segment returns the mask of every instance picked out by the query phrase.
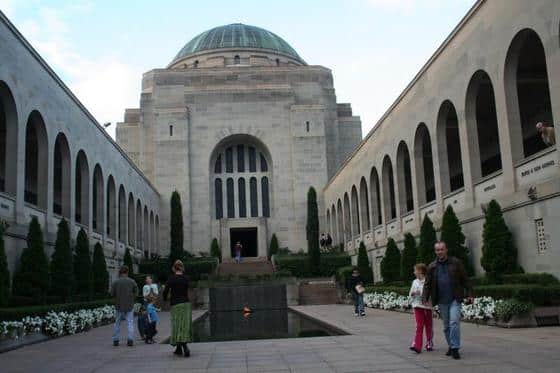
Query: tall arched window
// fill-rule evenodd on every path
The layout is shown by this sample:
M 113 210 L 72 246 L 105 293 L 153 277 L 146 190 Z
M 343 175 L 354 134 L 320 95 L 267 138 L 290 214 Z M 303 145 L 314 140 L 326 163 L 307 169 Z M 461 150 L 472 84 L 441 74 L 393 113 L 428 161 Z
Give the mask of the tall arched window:
M 59 215 L 66 217 L 68 220 L 70 217 L 70 201 L 71 179 L 71 163 L 69 146 L 66 137 L 63 133 L 59 133 L 55 141 L 53 171 L 53 213 Z
M 148 211 L 147 206 L 144 206 L 143 221 L 143 238 L 144 256 L 149 255 L 151 248 L 149 239 L 150 235 L 149 230 L 149 222 Z
M 435 200 L 436 196 L 435 185 L 435 181 L 432 149 L 430 136 L 428 128 L 424 123 L 420 123 L 416 131 L 414 149 L 417 180 L 417 186 L 419 202 L 420 206 Z
M 86 155 L 85 155 L 84 151 L 80 150 L 76 159 L 75 182 L 75 219 L 77 223 L 89 225 L 89 183 L 90 185 L 89 176 L 89 169 Z
M 118 233 L 118 240 L 121 242 L 126 243 L 126 220 L 127 216 L 126 205 L 126 196 L 123 184 L 119 187 L 118 202 L 118 227 L 119 225 Z
M 400 141 L 397 151 L 397 164 L 399 199 L 399 204 L 401 209 L 401 213 L 406 213 L 414 209 L 414 203 L 412 185 L 410 157 L 408 147 L 404 141 Z
M 220 219 L 223 218 L 223 199 L 222 180 L 220 179 L 215 179 L 214 184 L 215 206 L 215 211 L 216 219 Z
M 375 167 L 372 167 L 370 174 L 371 198 L 371 205 L 373 217 L 373 224 L 377 225 L 381 225 L 383 222 L 383 217 L 381 205 L 381 192 L 379 178 L 378 173 Z
M 351 212 L 350 205 L 350 203 L 348 193 L 344 193 L 344 232 L 346 241 L 352 240 Z
M 546 58 L 543 45 L 537 33 L 530 29 L 524 29 L 517 34 L 512 41 L 506 58 L 505 79 L 506 96 L 507 100 L 514 162 L 530 156 L 546 148 L 548 146 L 537 131 L 535 125 L 539 122 L 543 122 L 550 127 L 554 125 L 552 113 Z
M 257 179 L 253 176 L 250 180 L 250 197 L 251 213 L 251 217 L 258 217 L 258 200 L 257 183 Z
M 238 181 L 238 185 L 239 207 L 239 217 L 243 218 L 247 217 L 247 211 L 246 190 L 246 183 L 244 178 L 239 178 Z
M 267 177 L 263 177 L 261 180 L 262 207 L 263 213 L 261 214 L 265 217 L 270 217 L 269 193 L 269 182 Z
M 337 228 L 338 236 L 338 244 L 342 244 L 346 242 L 346 239 L 344 229 L 344 220 L 342 207 L 342 203 L 340 199 L 338 199 L 337 204 L 337 224 L 338 230 Z
M 438 149 L 440 173 L 441 173 L 442 191 L 444 195 L 464 187 L 461 150 L 458 119 L 454 105 L 448 99 L 442 103 L 439 110 L 437 122 L 437 133 Z
M 107 216 L 106 218 L 107 223 L 106 228 L 107 235 L 114 240 L 116 239 L 117 228 L 116 219 L 116 189 L 114 179 L 111 174 L 108 179 L 107 188 L 106 212 Z
M 364 231 L 371 230 L 370 213 L 369 206 L 368 189 L 365 177 L 362 177 L 360 183 L 360 207 L 362 227 Z
M 395 196 L 394 183 L 392 163 L 388 155 L 386 155 L 383 161 L 382 175 L 383 179 L 383 195 L 385 214 L 386 218 L 391 220 L 397 218 L 397 213 Z
M 100 165 L 96 164 L 94 168 L 93 181 L 93 193 L 92 197 L 93 217 L 93 230 L 99 233 L 103 233 L 104 225 L 104 184 L 103 177 Z
M 353 234 L 354 236 L 359 235 L 361 231 L 360 222 L 360 212 L 358 195 L 356 186 L 354 185 L 351 190 L 351 197 L 352 203 L 351 207 L 352 217 L 352 224 Z
M 127 218 L 128 224 L 128 245 L 133 246 L 135 246 L 135 233 L 136 235 L 135 228 L 135 208 L 134 199 L 132 193 L 129 193 L 128 204 L 128 220 Z
M 143 233 L 144 227 L 142 215 L 142 208 L 140 200 L 138 200 L 136 206 L 136 248 L 142 251 L 144 250 L 144 239 L 143 241 L 144 236 Z
M 26 130 L 25 159 L 25 187 L 24 196 L 25 202 L 29 203 L 43 209 L 47 208 L 48 163 L 48 145 L 46 128 L 41 114 L 37 111 L 33 111 L 28 118 Z
M 234 182 L 232 178 L 228 178 L 226 182 L 226 186 L 227 206 L 227 217 L 230 218 L 235 218 L 235 207 L 234 186 Z
M 8 194 L 14 196 L 16 195 L 16 188 L 17 163 L 16 159 L 18 151 L 18 144 L 17 135 L 18 123 L 16 105 L 10 89 L 3 81 L 0 81 L 0 191 Z

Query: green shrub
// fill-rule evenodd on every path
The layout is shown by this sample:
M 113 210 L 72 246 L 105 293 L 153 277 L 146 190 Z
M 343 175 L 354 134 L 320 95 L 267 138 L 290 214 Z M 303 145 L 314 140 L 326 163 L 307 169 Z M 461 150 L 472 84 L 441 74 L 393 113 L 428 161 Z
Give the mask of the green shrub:
M 506 322 L 510 321 L 512 317 L 517 316 L 525 315 L 532 311 L 534 307 L 531 303 L 522 302 L 516 299 L 508 299 L 503 301 L 496 304 L 496 318 L 501 321 Z
M 353 270 L 353 266 L 346 266 L 338 269 L 336 273 L 336 281 L 346 287 L 346 283 L 347 279 L 351 276 Z
M 421 227 L 420 234 L 420 238 L 417 250 L 418 250 L 417 263 L 423 263 L 428 265 L 435 260 L 435 251 L 434 246 L 437 240 L 436 232 L 433 223 L 429 217 L 425 215 L 422 222 Z
M 49 311 L 60 312 L 72 312 L 84 309 L 91 309 L 101 307 L 105 305 L 113 305 L 114 301 L 111 299 L 102 299 L 104 300 L 99 300 L 83 302 L 67 303 L 60 304 L 42 305 L 22 307 L 4 308 L 0 308 L 0 320 L 4 320 L 9 321 L 14 320 L 18 321 L 27 316 L 45 316 Z
M 95 295 L 107 293 L 109 286 L 109 273 L 108 273 L 105 259 L 104 250 L 99 242 L 94 245 L 94 250 L 92 266 L 92 275 L 93 291 Z
M 375 285 L 377 286 L 367 286 L 366 289 L 366 293 L 372 293 L 376 292 L 377 293 L 394 292 L 400 295 L 405 295 L 406 297 L 409 293 L 409 287 L 393 286 L 379 286 Z
M 292 277 L 292 273 L 288 270 L 279 270 L 274 273 L 274 277 L 279 278 L 281 278 Z
M 517 284 L 513 285 L 495 285 L 479 286 L 474 288 L 474 292 L 476 297 L 489 296 L 495 299 L 508 299 L 513 298 L 523 302 L 531 303 L 537 306 L 555 306 L 560 305 L 560 285 L 546 286 L 523 284 Z
M 543 286 L 552 285 L 559 285 L 560 283 L 558 279 L 554 275 L 547 273 L 523 273 L 521 274 L 511 274 L 502 276 L 502 282 L 505 284 L 538 284 Z
M 417 262 L 417 255 L 416 241 L 414 237 L 411 233 L 406 233 L 404 237 L 404 247 L 402 252 L 401 265 L 401 277 L 405 282 L 410 283 L 414 280 L 415 277 L 413 271 L 414 266 Z
M 357 266 L 359 270 L 360 274 L 362 278 L 366 284 L 373 283 L 373 273 L 372 269 L 370 265 L 369 259 L 365 245 L 362 241 L 359 247 L 358 253 Z
M 316 190 L 310 186 L 307 196 L 307 223 L 306 228 L 308 249 L 307 251 L 309 256 L 308 258 L 310 263 L 309 268 L 310 272 L 314 275 L 321 276 L 321 259 L 319 243 L 319 225 L 318 210 Z
M 0 224 L 0 307 L 7 305 L 9 301 L 10 295 L 10 276 L 4 244 L 4 233 L 7 228 L 7 223 L 2 221 Z
M 27 247 L 22 251 L 20 266 L 14 277 L 13 286 L 12 290 L 14 295 L 19 296 L 30 297 L 34 299 L 36 304 L 40 304 L 44 302 L 49 288 L 49 264 L 44 249 L 43 235 L 42 230 L 37 218 L 33 217 L 30 223 L 27 238 Z
M 319 276 L 326 277 L 335 275 L 337 270 L 342 267 L 351 265 L 351 258 L 346 254 L 342 255 L 338 254 L 329 254 L 320 256 L 320 264 L 318 274 L 315 274 L 310 271 L 310 265 L 308 257 L 303 255 L 276 256 L 275 258 L 277 271 L 288 270 L 294 277 L 305 278 Z
M 385 254 L 380 264 L 381 268 L 381 273 L 384 283 L 386 284 L 391 282 L 400 280 L 401 268 L 401 255 L 396 243 L 392 238 L 389 238 L 386 248 Z
M 185 272 L 191 281 L 197 281 L 201 280 L 201 274 L 210 274 L 214 273 L 219 263 L 217 258 L 211 257 L 206 257 L 204 258 L 193 258 L 185 259 L 184 263 L 185 265 Z M 139 265 L 139 272 L 152 275 L 155 281 L 161 283 L 165 283 L 171 271 L 168 260 L 161 258 L 159 259 L 142 261 Z
M 278 240 L 276 234 L 272 234 L 272 235 L 269 247 L 268 256 L 269 254 L 269 260 L 273 255 L 277 255 L 279 252 L 279 245 Z
M 81 228 L 77 235 L 74 259 L 74 270 L 76 289 L 77 294 L 87 297 L 91 297 L 93 290 L 93 277 L 92 266 L 90 256 L 89 241 L 86 232 Z
M 218 240 L 215 238 L 211 241 L 210 254 L 212 257 L 216 257 L 221 263 L 222 259 L 222 254 L 221 249 L 219 245 Z
M 72 250 L 70 244 L 70 235 L 68 223 L 63 217 L 60 222 L 59 221 L 54 250 L 51 258 L 50 269 L 50 280 L 51 287 L 50 292 L 52 295 L 61 297 L 64 302 L 69 302 L 74 290 L 74 276 Z
M 123 259 L 123 264 L 127 266 L 129 271 L 128 273 L 129 277 L 133 277 L 134 276 L 134 272 L 133 261 L 129 248 L 127 246 Z
M 199 281 L 202 274 L 210 274 L 214 273 L 218 266 L 218 259 L 213 257 L 207 257 L 205 258 L 200 258 L 192 259 L 188 260 L 185 264 L 185 271 L 191 282 L 192 281 Z
M 469 250 L 465 245 L 465 237 L 462 231 L 462 228 L 452 206 L 450 204 L 446 209 L 442 218 L 441 234 L 440 239 L 445 242 L 448 249 L 448 255 L 453 256 L 462 261 L 469 276 L 474 275 L 474 268 L 471 259 Z

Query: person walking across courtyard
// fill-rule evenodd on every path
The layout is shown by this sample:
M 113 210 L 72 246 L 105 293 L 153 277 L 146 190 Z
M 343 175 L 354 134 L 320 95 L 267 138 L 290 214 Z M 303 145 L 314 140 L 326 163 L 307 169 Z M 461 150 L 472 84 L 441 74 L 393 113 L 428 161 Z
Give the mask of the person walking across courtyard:
M 243 247 L 239 241 L 235 244 L 234 248 L 235 256 L 235 260 L 238 264 L 239 263 L 241 262 L 241 258 L 242 252 Z
M 454 257 L 448 256 L 448 250 L 444 241 L 438 241 L 435 245 L 436 260 L 429 265 L 423 291 L 423 301 L 427 303 L 430 299 L 433 306 L 438 306 L 443 322 L 444 335 L 449 348 L 446 355 L 451 356 L 455 359 L 460 359 L 459 349 L 461 348 L 460 335 L 461 308 L 463 299 L 466 297 L 468 302 L 472 302 L 472 292 L 466 271 L 462 262 L 458 259 Z
M 363 294 L 365 290 L 364 285 L 364 281 L 360 275 L 358 267 L 353 267 L 351 276 L 347 280 L 346 287 L 348 291 L 350 291 L 353 296 L 354 301 L 355 305 L 355 316 L 365 316 L 364 303 Z
M 430 305 L 422 300 L 422 296 L 427 268 L 425 264 L 419 263 L 414 266 L 414 274 L 416 278 L 413 281 L 409 293 L 416 323 L 415 335 L 412 342 L 410 349 L 418 353 L 422 351 L 423 336 L 424 328 L 426 335 L 426 351 L 433 351 L 433 326 L 432 309 Z
M 116 317 L 113 336 L 113 346 L 119 346 L 120 330 L 120 325 L 122 321 L 126 320 L 127 326 L 127 346 L 133 346 L 134 334 L 134 313 L 133 308 L 135 298 L 138 292 L 138 287 L 135 281 L 128 277 L 129 269 L 125 264 L 119 269 L 119 279 L 112 283 L 111 294 L 115 299 Z
M 171 329 L 170 344 L 176 347 L 174 354 L 179 355 L 190 356 L 190 351 L 187 345 L 192 339 L 192 310 L 188 295 L 189 281 L 185 274 L 184 263 L 180 260 L 176 260 L 172 268 L 173 273 L 168 279 L 163 294 L 163 299 L 166 300 L 170 297 L 171 313 Z

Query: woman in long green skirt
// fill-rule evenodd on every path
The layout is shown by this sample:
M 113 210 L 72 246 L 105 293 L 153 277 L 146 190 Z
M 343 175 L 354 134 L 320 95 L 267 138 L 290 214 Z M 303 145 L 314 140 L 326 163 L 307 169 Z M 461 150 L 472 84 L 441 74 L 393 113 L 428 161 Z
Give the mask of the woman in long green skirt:
M 173 273 L 167 281 L 163 295 L 164 300 L 168 299 L 169 293 L 171 293 L 170 301 L 171 309 L 171 331 L 170 344 L 176 347 L 174 353 L 178 355 L 191 356 L 187 344 L 192 341 L 192 310 L 188 295 L 189 282 L 187 277 L 184 273 L 184 266 L 181 260 L 176 260 L 172 267 Z

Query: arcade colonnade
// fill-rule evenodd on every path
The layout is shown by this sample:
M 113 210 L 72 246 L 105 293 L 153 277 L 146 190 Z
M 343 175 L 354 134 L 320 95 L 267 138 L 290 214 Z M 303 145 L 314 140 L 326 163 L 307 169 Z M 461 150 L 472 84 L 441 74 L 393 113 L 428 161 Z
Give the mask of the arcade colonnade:
M 479 263 L 483 214 L 481 207 L 495 197 L 501 204 L 519 245 L 521 263 L 527 270 L 559 272 L 560 255 L 542 247 L 559 247 L 560 239 L 553 231 L 558 224 L 558 215 L 553 210 L 558 207 L 559 156 L 555 146 L 545 143 L 534 127 L 539 120 L 552 127 L 560 118 L 560 9 L 554 1 L 525 2 L 504 0 L 491 2 L 479 1 L 418 74 L 325 188 L 325 231 L 331 232 L 335 243 L 343 243 L 348 251 L 353 252 L 363 240 L 370 251 L 374 265 L 379 267 L 387 237 L 401 240 L 405 232 L 418 234 L 421 221 L 426 214 L 437 223 L 448 205 L 452 205 L 463 223 L 468 245 L 474 253 L 474 261 L 480 271 Z M 536 234 L 544 220 L 545 234 Z M 541 6 L 550 11 L 537 14 Z M 536 194 L 529 196 L 528 192 L 533 186 Z
M 118 266 L 127 246 L 135 256 L 159 254 L 159 210 L 160 196 L 152 185 L 23 37 L 4 16 L 0 13 L 0 34 L 2 38 L 0 45 L 0 95 L 0 218 L 10 225 L 6 235 L 7 253 L 12 270 L 25 244 L 27 226 L 32 217 L 37 217 L 45 234 L 47 246 L 53 245 L 58 223 L 63 217 L 69 222 L 73 240 L 81 227 L 87 231 L 91 245 L 101 242 L 105 250 L 109 265 Z

